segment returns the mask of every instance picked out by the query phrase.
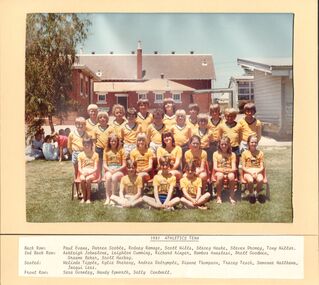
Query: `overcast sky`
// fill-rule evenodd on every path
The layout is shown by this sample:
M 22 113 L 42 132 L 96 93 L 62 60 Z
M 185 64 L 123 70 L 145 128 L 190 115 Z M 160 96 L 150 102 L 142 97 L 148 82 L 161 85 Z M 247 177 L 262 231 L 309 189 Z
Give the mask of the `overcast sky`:
M 92 22 L 88 38 L 82 46 L 84 53 L 108 53 L 112 51 L 116 54 L 125 54 L 136 50 L 138 40 L 142 41 L 143 53 L 152 53 L 157 50 L 160 54 L 170 53 L 174 51 L 178 54 L 184 54 L 193 51 L 198 54 L 212 54 L 215 66 L 216 78 L 215 87 L 228 87 L 229 78 L 234 75 L 240 75 L 244 72 L 237 65 L 237 58 L 259 58 L 292 57 L 293 25 L 293 14 L 287 14 L 178 14 L 174 13 L 136 14 L 120 13 L 118 14 L 90 14 L 86 15 Z

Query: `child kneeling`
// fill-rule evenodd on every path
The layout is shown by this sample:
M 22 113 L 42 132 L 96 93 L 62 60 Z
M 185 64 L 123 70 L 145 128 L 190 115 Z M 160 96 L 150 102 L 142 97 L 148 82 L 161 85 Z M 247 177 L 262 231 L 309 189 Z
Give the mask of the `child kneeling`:
M 126 208 L 133 207 L 137 206 L 143 202 L 142 195 L 142 190 L 143 184 L 142 177 L 137 175 L 136 168 L 137 170 L 137 163 L 131 160 L 127 160 L 126 164 L 127 166 L 127 172 L 128 174 L 121 178 L 119 196 L 114 195 L 114 194 L 110 197 L 111 201 L 112 201 L 121 206 Z
M 171 165 L 172 163 L 170 159 L 166 157 L 160 157 L 159 161 L 161 172 L 154 176 L 153 184 L 154 188 L 154 198 L 149 197 L 144 195 L 142 200 L 152 207 L 158 209 L 174 210 L 174 206 L 180 202 L 180 198 L 176 197 L 172 199 L 174 188 L 176 184 L 176 177 L 172 174 L 170 172 Z
M 202 185 L 202 181 L 196 174 L 196 163 L 194 162 L 190 162 L 185 165 L 184 171 L 186 172 L 186 177 L 183 177 L 180 181 L 180 186 L 183 193 L 183 197 L 181 199 L 181 203 L 188 208 L 192 208 L 207 209 L 205 205 L 205 203 L 209 201 L 211 196 L 210 193 L 206 192 L 206 193 L 202 195 L 201 192 Z

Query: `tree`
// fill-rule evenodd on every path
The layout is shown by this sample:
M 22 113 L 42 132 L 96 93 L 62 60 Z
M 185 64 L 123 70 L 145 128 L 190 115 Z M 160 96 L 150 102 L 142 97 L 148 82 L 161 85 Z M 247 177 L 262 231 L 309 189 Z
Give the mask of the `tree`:
M 71 69 L 75 61 L 76 50 L 76 46 L 82 42 L 87 38 L 88 28 L 91 23 L 87 18 L 80 17 L 76 14 L 62 14 L 50 13 L 48 14 L 28 14 L 26 24 L 26 43 L 25 96 L 25 119 L 29 132 L 42 125 L 45 117 L 48 117 L 52 133 L 54 129 L 52 118 L 54 116 L 62 118 L 70 107 L 76 105 L 68 95 L 72 88 Z

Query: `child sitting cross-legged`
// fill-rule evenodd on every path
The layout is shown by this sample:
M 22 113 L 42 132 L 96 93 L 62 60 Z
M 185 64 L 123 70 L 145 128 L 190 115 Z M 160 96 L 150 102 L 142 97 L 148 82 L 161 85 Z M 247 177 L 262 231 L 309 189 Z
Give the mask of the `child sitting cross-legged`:
M 202 181 L 196 174 L 196 166 L 195 162 L 190 162 L 185 164 L 184 170 L 187 175 L 180 180 L 180 186 L 183 193 L 183 197 L 181 198 L 181 202 L 186 208 L 190 208 L 207 209 L 205 203 L 209 201 L 211 196 L 209 191 L 202 195 L 201 193 Z
M 119 196 L 112 194 L 110 200 L 118 205 L 126 208 L 131 207 L 137 206 L 143 202 L 142 195 L 142 190 L 143 184 L 142 177 L 137 175 L 136 171 L 137 167 L 137 162 L 129 159 L 126 161 L 127 169 L 128 174 L 121 179 L 120 186 Z
M 159 174 L 155 175 L 153 180 L 154 192 L 154 198 L 146 196 L 143 196 L 143 201 L 152 207 L 157 209 L 174 210 L 174 206 L 180 202 L 180 198 L 176 197 L 172 199 L 174 188 L 176 184 L 176 177 L 172 174 L 170 172 L 171 165 L 172 163 L 170 159 L 166 157 L 162 157 L 159 159 L 159 163 L 161 171 Z

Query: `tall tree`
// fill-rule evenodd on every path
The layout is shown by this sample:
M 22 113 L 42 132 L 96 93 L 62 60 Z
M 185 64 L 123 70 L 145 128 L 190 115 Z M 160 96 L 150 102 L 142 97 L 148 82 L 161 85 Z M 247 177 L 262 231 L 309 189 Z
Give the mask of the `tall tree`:
M 87 38 L 89 24 L 91 24 L 89 20 L 76 14 L 62 14 L 50 13 L 48 14 L 28 14 L 26 24 L 26 47 L 25 92 L 25 119 L 30 131 L 43 124 L 43 118 L 48 117 L 52 133 L 54 129 L 52 118 L 54 116 L 62 118 L 66 113 L 69 107 L 75 104 L 68 95 L 72 87 L 71 68 L 75 60 L 76 50 L 76 46 L 82 42 Z

